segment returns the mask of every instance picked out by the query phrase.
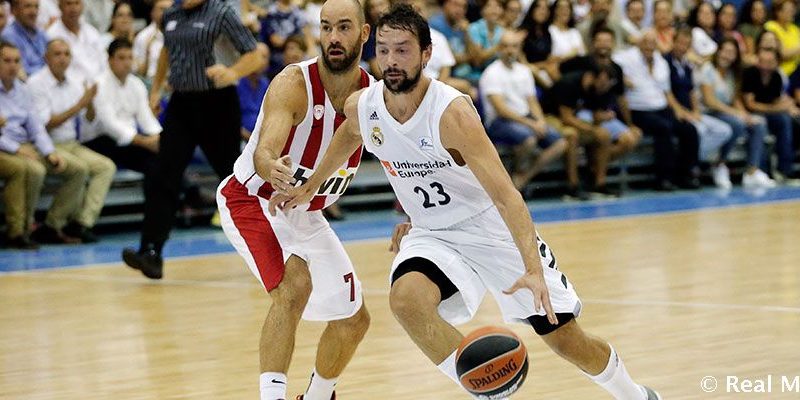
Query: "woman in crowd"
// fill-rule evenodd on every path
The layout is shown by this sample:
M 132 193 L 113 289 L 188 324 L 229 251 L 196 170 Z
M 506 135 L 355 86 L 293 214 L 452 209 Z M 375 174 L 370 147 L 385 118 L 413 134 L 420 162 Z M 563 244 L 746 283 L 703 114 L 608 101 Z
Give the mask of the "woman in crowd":
M 800 28 L 794 23 L 794 19 L 797 8 L 794 0 L 777 0 L 773 5 L 773 19 L 764 25 L 765 29 L 776 34 L 781 44 L 781 52 L 782 60 L 781 69 L 785 76 L 791 76 L 800 63 Z
M 125 39 L 132 43 L 134 42 L 135 34 L 133 24 L 133 12 L 130 4 L 126 1 L 120 1 L 115 4 L 113 10 L 111 22 L 108 32 L 107 32 L 101 36 L 101 42 L 104 52 L 108 49 L 109 44 L 116 39 Z
M 551 87 L 553 83 L 551 76 L 558 76 L 558 63 L 552 55 L 552 49 L 553 43 L 551 35 L 548 29 L 550 16 L 550 11 L 547 0 L 535 0 L 529 9 L 520 27 L 525 34 L 525 38 L 523 44 L 523 51 L 534 75 L 537 84 L 545 88 Z
M 667 54 L 672 51 L 674 35 L 675 34 L 673 8 L 670 0 L 657 0 L 654 5 L 654 13 L 653 17 L 657 48 L 660 53 Z
M 702 2 L 691 11 L 687 22 L 692 28 L 692 46 L 689 55 L 689 60 L 696 65 L 701 65 L 710 59 L 716 52 L 718 46 L 714 38 L 715 35 L 714 30 L 716 23 L 716 14 L 713 7 L 710 3 Z

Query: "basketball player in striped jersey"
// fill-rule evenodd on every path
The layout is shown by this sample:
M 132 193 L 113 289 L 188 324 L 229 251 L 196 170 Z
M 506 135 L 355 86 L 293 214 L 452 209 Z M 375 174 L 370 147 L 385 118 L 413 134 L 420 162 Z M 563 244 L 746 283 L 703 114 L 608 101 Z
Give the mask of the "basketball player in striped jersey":
M 369 85 L 374 80 L 358 65 L 363 45 L 370 33 L 358 0 L 328 0 L 321 9 L 321 57 L 286 67 L 272 82 L 265 97 L 253 134 L 234 167 L 234 173 L 221 183 L 217 196 L 223 229 L 226 235 L 273 300 L 260 335 L 261 400 L 286 400 L 286 374 L 293 354 L 296 330 L 300 319 L 329 322 L 319 341 L 315 366 L 308 389 L 297 400 L 335 400 L 334 386 L 338 377 L 350 360 L 369 325 L 369 316 L 363 304 L 360 282 L 341 243 L 320 211 L 330 205 L 344 192 L 359 166 L 362 150 L 358 146 L 337 168 L 309 201 L 291 212 L 275 216 L 268 215 L 267 207 L 270 197 L 305 181 L 318 165 L 336 129 L 345 119 L 343 111 L 345 100 L 354 92 Z
M 385 79 L 351 96 L 344 107 L 348 118 L 335 136 L 321 164 L 305 184 L 271 200 L 270 213 L 279 205 L 286 212 L 310 199 L 329 175 L 356 149 L 363 145 L 380 160 L 397 197 L 410 218 L 410 230 L 402 239 L 390 273 L 390 305 L 395 316 L 420 349 L 446 374 L 456 382 L 455 352 L 463 336 L 453 325 L 470 321 L 488 290 L 496 300 L 506 321 L 530 325 L 556 353 L 575 365 L 616 399 L 633 400 L 660 400 L 656 392 L 633 381 L 613 348 L 603 340 L 585 333 L 575 321 L 581 310 L 581 303 L 572 285 L 559 270 L 553 251 L 538 236 L 529 212 L 519 193 L 514 187 L 486 133 L 469 98 L 443 83 L 419 75 L 432 54 L 428 23 L 408 5 L 398 5 L 380 19 L 376 26 L 377 60 Z

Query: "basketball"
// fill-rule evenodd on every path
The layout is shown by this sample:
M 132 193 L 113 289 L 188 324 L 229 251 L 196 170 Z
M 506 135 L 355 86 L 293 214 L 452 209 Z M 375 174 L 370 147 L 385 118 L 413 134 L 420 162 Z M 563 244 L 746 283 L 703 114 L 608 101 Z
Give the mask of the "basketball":
M 528 360 L 526 348 L 518 336 L 506 328 L 490 326 L 477 329 L 463 339 L 457 351 L 456 358 L 456 368 L 460 383 L 467 391 L 481 399 L 493 400 L 508 397 L 519 389 L 525 380 L 528 369 Z

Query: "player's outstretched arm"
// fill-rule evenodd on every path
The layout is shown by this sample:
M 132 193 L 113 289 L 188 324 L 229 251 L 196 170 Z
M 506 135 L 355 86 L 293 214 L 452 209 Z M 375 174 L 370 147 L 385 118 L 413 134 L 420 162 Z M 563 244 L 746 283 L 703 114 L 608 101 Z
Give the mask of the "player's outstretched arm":
M 270 201 L 270 212 L 274 213 L 275 207 L 285 200 L 282 208 L 290 209 L 298 205 L 309 202 L 326 179 L 332 175 L 341 165 L 345 163 L 362 142 L 359 126 L 357 111 L 358 100 L 363 89 L 349 96 L 345 103 L 344 111 L 346 116 L 345 120 L 334 133 L 333 138 L 320 163 L 306 183 L 289 191 L 287 196 L 279 196 Z
M 487 135 L 476 112 L 467 99 L 460 97 L 451 103 L 445 111 L 440 122 L 440 134 L 442 143 L 446 149 L 457 151 L 491 198 L 511 233 L 525 263 L 527 273 L 505 292 L 509 294 L 525 287 L 533 292 L 537 311 L 543 306 L 551 323 L 558 324 L 550 303 L 549 294 L 544 281 L 542 268 L 536 248 L 536 239 L 535 228 L 528 209 L 520 194 L 515 188 L 501 161 L 497 152 Z
M 277 191 L 284 192 L 288 191 L 294 182 L 289 156 L 279 157 L 289 136 L 291 127 L 302 122 L 307 110 L 307 95 L 305 90 L 297 90 L 306 87 L 303 74 L 299 67 L 288 67 L 278 74 L 271 83 L 262 104 L 262 122 L 260 127 L 258 143 L 254 155 L 254 163 L 256 172 L 260 177 L 269 182 Z

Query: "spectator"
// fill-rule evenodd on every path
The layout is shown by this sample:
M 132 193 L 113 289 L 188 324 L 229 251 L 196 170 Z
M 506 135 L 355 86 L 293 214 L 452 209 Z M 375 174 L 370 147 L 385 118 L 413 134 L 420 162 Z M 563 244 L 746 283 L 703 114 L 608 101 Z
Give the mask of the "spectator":
M 9 18 L 9 9 L 8 4 L 4 1 L 0 1 L 0 32 L 1 32 L 5 29 L 8 24 Z
M 657 50 L 662 54 L 667 54 L 672 51 L 673 39 L 675 34 L 673 8 L 670 0 L 656 0 L 654 4 L 653 25 L 656 34 L 657 46 Z
M 767 21 L 767 13 L 765 4 L 763 0 L 748 0 L 742 7 L 738 23 L 738 28 L 744 37 L 747 48 L 743 55 L 755 55 L 756 51 L 756 41 L 763 31 L 763 26 Z M 742 56 L 743 62 L 746 57 Z
M 84 11 L 83 20 L 99 32 L 106 31 L 110 26 L 113 13 L 115 6 L 116 0 L 86 0 Z
M 716 25 L 716 14 L 712 4 L 705 2 L 701 2 L 692 10 L 689 16 L 688 23 L 691 28 L 691 49 L 688 55 L 690 61 L 696 65 L 701 65 L 709 60 L 717 50 L 717 44 L 714 38 L 715 36 L 714 29 Z
M 502 25 L 505 29 L 512 30 L 516 30 L 521 22 L 523 16 L 522 9 L 522 4 L 520 0 L 507 0 L 505 3 L 504 10 L 502 18 Z
M 622 120 L 628 126 L 630 135 L 626 134 L 621 135 L 617 142 L 620 146 L 612 146 L 610 159 L 614 160 L 635 146 L 641 138 L 641 131 L 633 124 L 627 100 L 625 96 L 626 84 L 625 79 L 620 78 L 604 97 L 603 95 L 596 106 L 598 110 L 615 111 L 615 117 Z M 594 32 L 590 56 L 578 57 L 568 60 L 561 64 L 561 73 L 567 73 L 577 71 L 591 70 L 597 66 L 609 66 L 615 70 L 616 77 L 623 77 L 623 69 L 611 59 L 614 51 L 614 32 L 610 29 L 601 27 Z
M 800 117 L 800 111 L 791 99 L 783 92 L 783 80 L 778 70 L 780 55 L 776 49 L 761 48 L 757 53 L 758 61 L 756 65 L 745 69 L 742 78 L 742 86 L 741 90 L 745 107 L 751 112 L 761 115 L 766 118 L 770 132 L 777 137 L 775 147 L 778 154 L 778 173 L 775 177 L 777 181 L 794 178 L 793 173 L 792 117 Z
M 368 66 L 369 72 L 378 80 L 382 79 L 382 71 L 378 68 L 375 50 L 376 46 L 375 39 L 376 32 L 374 28 L 378 20 L 381 16 L 389 11 L 390 4 L 388 0 L 364 0 L 363 4 L 366 21 L 373 29 L 371 29 L 368 41 L 364 44 L 361 58 Z
M 523 44 L 523 52 L 527 61 L 531 68 L 537 83 L 544 88 L 549 88 L 553 85 L 552 77 L 559 75 L 557 59 L 552 56 L 552 49 L 553 43 L 549 28 L 550 11 L 547 0 L 535 0 L 532 4 L 523 21 L 520 27 L 523 32 L 524 30 L 525 38 Z
M 659 0 L 642 0 L 643 10 L 643 14 L 642 27 L 646 29 L 654 27 L 655 23 L 655 4 Z M 616 8 L 615 15 L 626 15 L 627 1 L 625 0 L 620 0 L 615 2 Z M 674 2 L 676 12 L 675 16 L 678 16 L 677 11 L 677 7 L 681 0 L 672 0 L 670 3 L 670 11 L 672 12 Z
M 593 34 L 596 30 L 604 27 L 616 32 L 621 30 L 621 25 L 611 14 L 612 9 L 611 0 L 591 0 L 591 9 L 590 18 L 586 18 L 575 26 L 581 34 L 583 44 L 587 44 L 591 43 Z
M 87 147 L 112 159 L 118 167 L 134 170 L 143 173 L 147 179 L 155 162 L 159 147 L 160 134 L 162 129 L 149 106 L 146 88 L 140 79 L 132 74 L 132 45 L 126 39 L 116 39 L 108 47 L 108 61 L 109 67 L 98 80 L 97 95 L 94 102 L 96 113 L 96 123 L 92 132 L 82 138 Z
M 305 39 L 307 44 L 306 47 L 310 50 L 315 48 L 314 41 L 310 36 L 306 18 L 303 12 L 289 0 L 278 0 L 269 7 L 267 16 L 262 22 L 261 33 L 262 41 L 268 45 L 270 52 L 269 69 L 269 73 L 273 76 L 283 69 L 285 65 L 283 58 L 283 53 L 287 39 L 291 36 L 298 35 L 302 35 Z
M 736 6 L 730 3 L 725 3 L 718 9 L 717 16 L 716 35 L 715 40 L 719 43 L 728 38 L 735 40 L 740 48 L 740 54 L 744 54 L 747 49 L 747 45 L 745 41 L 745 37 L 737 30 L 737 11 Z
M 697 80 L 701 89 L 703 104 L 707 112 L 725 122 L 732 128 L 733 135 L 720 149 L 719 156 L 712 166 L 712 176 L 716 186 L 725 189 L 732 187 L 727 161 L 729 153 L 739 137 L 747 135 L 747 164 L 742 183 L 745 188 L 770 187 L 776 184 L 759 168 L 763 155 L 764 139 L 767 133 L 766 122 L 763 117 L 751 114 L 744 107 L 738 95 L 738 89 L 742 68 L 738 43 L 734 39 L 728 38 L 722 41 L 718 50 L 711 62 L 704 65 L 699 72 Z
M 441 12 L 434 15 L 429 18 L 429 23 L 431 30 L 435 30 L 443 34 L 447 39 L 450 48 L 455 58 L 456 63 L 452 70 L 454 73 L 458 68 L 469 67 L 468 65 L 471 61 L 471 55 L 467 52 L 466 36 L 466 32 L 469 26 L 469 22 L 466 18 L 467 6 L 467 0 L 443 0 L 442 8 Z
M 57 0 L 39 0 L 39 10 L 36 23 L 37 27 L 42 30 L 45 31 L 56 22 L 60 19 L 61 15 Z
M 671 89 L 673 96 L 669 97 L 672 108 L 678 120 L 691 123 L 697 131 L 699 138 L 699 160 L 704 161 L 712 161 L 722 146 L 729 141 L 733 133 L 731 127 L 721 120 L 706 114 L 702 114 L 698 94 L 695 89 L 694 70 L 693 64 L 688 59 L 688 55 L 693 39 L 692 31 L 685 29 L 679 29 L 674 40 L 673 51 L 665 57 L 670 69 Z
M 62 14 L 60 20 L 56 22 L 48 29 L 47 34 L 50 39 L 64 39 L 71 49 L 72 59 L 68 73 L 79 83 L 94 81 L 105 70 L 107 57 L 103 51 L 99 33 L 95 28 L 81 20 L 83 9 L 82 0 L 59 0 L 59 6 Z
M 586 48 L 581 35 L 579 31 L 574 28 L 575 24 L 573 14 L 571 2 L 568 0 L 557 0 L 550 6 L 550 25 L 548 29 L 551 36 L 553 45 L 551 54 L 559 63 L 575 56 L 582 56 L 586 54 Z M 558 76 L 551 76 L 554 80 L 558 80 Z
M 800 68 L 797 68 L 790 78 L 789 90 L 788 92 L 791 97 L 793 97 L 797 105 L 800 107 Z
M 0 42 L 0 117 L 3 123 L 0 139 L 0 172 L 7 181 L 4 190 L 8 236 L 7 244 L 11 247 L 23 249 L 35 249 L 39 245 L 28 235 L 34 220 L 34 215 L 46 174 L 57 175 L 64 180 L 56 193 L 44 224 L 33 234 L 37 239 L 47 243 L 79 243 L 79 239 L 65 235 L 61 230 L 69 217 L 78 210 L 88 172 L 84 166 L 71 162 L 73 157 L 55 148 L 43 124 L 34 113 L 35 107 L 33 98 L 27 86 L 17 79 L 21 63 L 21 55 L 14 45 L 7 42 Z
M 794 24 L 794 16 L 797 9 L 795 0 L 777 0 L 773 5 L 773 19 L 765 24 L 764 28 L 776 34 L 781 44 L 781 50 L 780 54 L 783 60 L 781 65 L 781 69 L 786 76 L 790 76 L 797 68 L 800 63 L 800 27 Z
M 256 121 L 261 110 L 261 106 L 270 81 L 264 75 L 265 68 L 260 71 L 254 72 L 247 76 L 240 79 L 238 83 L 237 88 L 241 110 L 241 133 L 243 140 L 248 141 L 256 124 Z
M 515 187 L 520 190 L 548 164 L 567 152 L 566 165 L 569 185 L 568 196 L 580 197 L 578 186 L 576 145 L 577 138 L 573 130 L 566 138 L 559 134 L 553 127 L 548 125 L 539 103 L 536 98 L 533 76 L 528 68 L 518 61 L 520 54 L 520 39 L 514 33 L 506 32 L 501 38 L 500 57 L 487 68 L 480 80 L 480 89 L 490 138 L 497 144 L 513 146 L 514 159 L 511 174 Z M 525 168 L 526 163 L 536 151 L 537 146 L 543 149 L 530 167 Z
M 308 50 L 306 46 L 307 44 L 304 37 L 300 35 L 296 35 L 288 38 L 285 45 L 284 52 L 284 62 L 288 65 L 298 63 L 306 59 L 307 59 Z
M 115 3 L 112 16 L 111 23 L 106 33 L 102 34 L 100 39 L 102 52 L 106 53 L 111 42 L 116 39 L 125 39 L 130 42 L 134 41 L 135 34 L 133 26 L 133 14 L 131 6 L 127 1 L 120 1 Z
M 477 85 L 483 71 L 490 63 L 496 59 L 499 46 L 500 39 L 504 31 L 502 26 L 503 6 L 499 0 L 486 0 L 481 8 L 481 19 L 469 25 L 465 36 L 468 53 L 472 61 L 467 65 L 457 67 L 453 72 L 454 77 L 465 79 L 474 85 Z
M 134 69 L 138 75 L 146 79 L 146 81 L 151 81 L 155 74 L 159 55 L 163 46 L 162 18 L 164 11 L 172 5 L 172 0 L 156 0 L 154 4 L 150 15 L 151 19 L 151 23 L 136 35 L 133 46 L 134 62 Z
M 51 229 L 49 236 L 53 237 L 57 229 L 63 227 L 64 234 L 78 238 L 84 243 L 91 243 L 99 241 L 92 230 L 101 212 L 116 169 L 112 160 L 81 145 L 78 140 L 80 136 L 78 120 L 84 118 L 91 123 L 95 118 L 95 111 L 92 102 L 97 92 L 96 84 L 87 87 L 65 76 L 71 60 L 70 49 L 66 42 L 60 39 L 55 39 L 48 44 L 46 55 L 47 68 L 43 68 L 29 78 L 29 84 L 39 118 L 43 122 L 56 147 L 69 164 L 77 166 L 88 172 L 88 186 L 79 192 L 82 196 L 75 214 L 69 216 L 69 221 L 55 221 L 42 227 L 39 231 Z
M 2 31 L 2 39 L 14 44 L 20 51 L 22 55 L 22 60 L 25 76 L 31 75 L 40 69 L 45 65 L 44 56 L 47 45 L 47 38 L 44 32 L 36 26 L 36 21 L 39 9 L 38 0 L 13 0 L 11 9 L 16 19 Z
M 656 50 L 656 32 L 646 30 L 638 47 L 615 54 L 614 59 L 622 68 L 629 85 L 626 95 L 631 112 L 633 122 L 645 133 L 654 136 L 655 163 L 657 183 L 656 190 L 670 191 L 675 189 L 674 183 L 689 188 L 699 188 L 699 182 L 695 174 L 699 149 L 697 132 L 692 124 L 676 119 L 674 111 L 668 106 L 675 103 L 670 90 L 670 71 L 668 63 Z M 673 137 L 678 137 L 679 149 L 677 156 L 673 147 Z
M 645 11 L 644 10 L 644 4 L 642 0 L 630 0 L 626 3 L 625 10 L 625 16 L 621 23 L 623 48 L 626 48 L 630 46 L 636 46 L 641 38 L 643 32 L 644 26 L 643 24 Z

